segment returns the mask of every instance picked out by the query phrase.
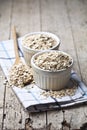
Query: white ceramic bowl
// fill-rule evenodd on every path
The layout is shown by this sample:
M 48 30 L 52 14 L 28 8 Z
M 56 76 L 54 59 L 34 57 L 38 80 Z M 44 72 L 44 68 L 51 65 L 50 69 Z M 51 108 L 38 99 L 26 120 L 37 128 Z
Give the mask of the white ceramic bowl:
M 57 52 L 61 52 L 66 55 L 70 56 L 70 57 L 72 60 L 71 64 L 70 65 L 67 69 L 65 69 L 54 71 L 44 70 L 37 66 L 34 62 L 35 58 L 40 55 L 47 52 L 54 51 L 56 50 L 47 50 L 49 51 L 46 51 L 40 52 L 34 55 L 31 60 L 31 65 L 33 70 L 33 74 L 36 85 L 42 89 L 47 90 L 60 90 L 64 88 L 65 88 L 65 87 L 67 84 L 70 78 L 71 71 L 73 63 L 73 60 L 71 56 L 68 54 L 64 52 L 60 51 L 57 50 Z
M 22 47 L 25 61 L 30 67 L 31 63 L 31 58 L 34 54 L 38 52 L 42 51 L 44 50 L 38 50 L 32 49 L 28 47 L 27 47 L 22 44 Z M 47 49 L 48 50 L 58 50 L 60 43 L 60 39 L 54 34 L 47 32 L 32 32 L 34 33 L 30 33 L 24 36 L 22 39 L 23 40 L 28 36 L 40 34 L 43 34 L 51 37 L 56 41 L 56 45 L 51 48 Z

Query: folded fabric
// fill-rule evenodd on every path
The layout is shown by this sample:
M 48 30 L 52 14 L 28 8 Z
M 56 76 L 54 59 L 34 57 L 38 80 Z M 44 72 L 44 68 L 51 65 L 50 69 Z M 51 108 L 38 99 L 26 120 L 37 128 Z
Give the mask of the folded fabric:
M 46 97 L 46 96 L 40 94 L 43 92 L 43 91 L 34 84 L 28 85 L 23 88 L 19 88 L 15 86 L 13 87 L 12 88 L 12 89 L 16 95 L 20 102 L 23 106 L 25 108 L 30 112 L 37 112 L 49 110 L 58 109 L 62 109 L 62 107 L 66 107 L 76 105 L 82 103 L 87 102 L 87 88 L 83 82 L 82 82 L 74 71 L 72 71 L 71 74 L 70 83 L 72 83 L 72 85 L 76 85 L 77 83 L 77 88 L 75 94 L 73 96 L 67 95 L 59 98 L 55 98 L 51 96 Z M 14 51 L 13 40 L 7 40 L 9 41 L 4 41 L 0 42 L 0 64 L 5 75 L 8 78 L 9 71 L 12 66 L 15 60 L 15 55 Z M 21 46 L 21 42 L 22 38 L 20 38 L 18 39 L 19 47 L 20 57 L 23 58 L 22 48 Z

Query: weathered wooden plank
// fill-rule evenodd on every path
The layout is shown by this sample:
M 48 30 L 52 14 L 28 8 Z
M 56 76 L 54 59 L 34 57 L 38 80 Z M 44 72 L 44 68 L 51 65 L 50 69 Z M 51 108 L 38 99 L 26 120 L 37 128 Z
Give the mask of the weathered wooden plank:
M 5 94 L 4 96 L 5 92 L 5 87 L 3 83 L 5 78 L 1 68 L 0 66 L 0 129 L 2 129 L 3 125 L 3 116 L 4 108 L 3 110 L 4 104 L 4 98 Z
M 80 106 L 75 108 L 74 108 L 70 110 L 66 110 L 65 113 L 65 117 L 66 121 L 70 123 L 71 130 L 74 129 L 80 129 L 80 128 L 82 125 L 83 124 L 87 122 L 87 117 L 86 116 L 87 110 L 87 106 L 82 106 L 84 107 Z
M 40 20 L 39 5 L 39 1 L 37 0 L 38 1 L 31 0 L 27 1 L 29 0 L 18 0 L 13 1 L 13 7 L 12 20 L 11 25 L 14 24 L 15 24 L 15 25 L 20 36 L 25 35 L 27 33 L 33 32 L 36 31 L 40 31 Z
M 11 3 L 12 5 L 11 0 L 3 0 L 5 1 L 0 1 L 0 41 L 7 39 L 9 39 L 9 34 L 10 22 L 11 8 Z M 5 92 L 5 88 L 3 84 L 5 78 L 3 77 L 5 77 L 1 69 L 1 66 L 0 69 L 0 129 L 4 128 L 3 127 L 3 122 L 4 118 L 3 120 L 4 114 L 4 105 L 5 99 L 4 101 Z
M 54 2 L 51 0 L 43 0 L 45 1 L 41 1 L 41 12 L 42 12 L 41 16 L 42 20 L 41 19 L 42 23 L 42 30 L 46 31 L 50 31 L 50 32 L 54 33 L 60 37 L 61 41 L 61 45 L 60 50 L 66 51 L 67 53 L 71 54 L 72 58 L 73 56 L 74 62 L 74 67 L 73 67 L 78 73 L 80 76 L 79 72 L 78 61 L 75 49 L 72 33 L 71 27 L 71 23 L 70 23 L 67 10 L 66 2 L 65 0 L 59 1 L 61 0 L 55 0 Z M 48 112 L 48 122 L 53 122 L 52 129 L 60 129 L 62 126 L 62 124 L 61 124 L 63 120 L 63 113 L 60 111 L 57 111 L 53 112 Z M 70 118 L 68 119 L 67 117 L 69 123 L 70 119 Z M 72 113 L 72 109 L 70 112 Z M 68 127 L 67 130 L 69 129 Z M 67 116 L 68 118 L 68 115 Z
M 4 122 L 4 129 L 19 129 L 20 127 L 20 129 L 24 128 L 25 124 L 25 117 L 26 119 L 28 115 L 27 114 L 27 113 L 22 112 L 24 111 L 15 95 L 9 85 L 9 83 L 6 87 L 6 99 L 5 108 L 5 112 L 6 116 Z
M 2 129 L 13 129 L 24 128 L 25 126 L 25 117 L 26 119 L 28 115 L 27 115 L 21 107 L 20 103 L 19 102 L 13 92 L 9 86 L 7 86 L 6 91 L 6 99 L 5 108 L 5 112 L 6 116 L 4 122 L 4 128 Z M 10 32 L 11 35 L 11 28 L 10 28 L 12 26 L 12 21 L 14 18 L 17 22 L 20 16 L 20 19 L 20 20 L 24 21 L 21 19 L 22 16 L 15 11 L 20 11 L 19 12 L 21 13 L 21 10 L 20 10 L 22 8 L 22 5 L 26 6 L 23 4 L 23 2 L 22 4 L 20 0 L 20 6 L 18 6 L 17 5 L 17 1 L 15 1 L 14 4 L 13 2 L 11 7 L 8 6 L 8 4 L 7 4 L 7 8 L 10 8 L 10 9 L 12 12 L 11 11 L 10 22 L 10 26 L 9 28 Z M 17 10 L 17 7 L 19 8 L 19 10 Z M 16 15 L 18 15 L 17 19 L 16 16 Z M 25 0 L 26 5 L 27 5 L 26 1 Z M 23 7 L 24 9 L 26 8 L 24 7 Z M 20 28 L 20 23 L 19 26 Z M 11 2 L 10 3 L 11 5 Z M 16 2 L 16 5 L 15 3 Z
M 37 129 L 42 128 L 45 126 L 46 126 L 46 113 L 44 112 L 40 113 L 37 113 L 31 114 L 31 118 L 33 122 L 32 123 L 32 127 L 35 128 L 39 128 Z
M 67 10 L 68 16 L 70 22 L 72 34 L 73 40 L 74 45 L 78 61 L 79 65 L 78 63 L 80 69 L 81 77 L 85 82 L 87 85 L 87 80 L 86 76 L 87 78 L 86 67 L 87 67 L 86 62 L 87 54 L 86 56 L 87 48 L 86 44 L 87 40 L 86 38 L 87 30 L 85 26 L 86 26 L 87 16 L 86 18 L 87 7 L 86 9 L 87 5 L 87 2 L 85 1 L 80 0 L 74 1 L 76 0 L 72 1 L 67 0 L 66 3 Z M 84 107 L 80 107 L 76 109 L 73 109 L 72 112 L 72 122 L 71 129 L 78 129 L 83 123 L 87 122 L 86 118 L 86 114 L 85 114 L 87 110 L 86 111 L 86 106 Z M 66 113 L 69 114 L 69 111 Z
M 12 0 L 3 0 L 5 1 L 1 0 L 0 3 L 0 41 L 3 40 L 8 40 L 9 38 L 10 22 L 11 12 Z
M 0 69 L 0 93 L 1 91 L 0 98 L 0 108 L 3 108 L 3 104 L 4 94 L 4 84 L 3 84 L 5 77 L 2 71 L 1 66 Z
M 29 1 L 25 0 L 26 1 L 22 0 L 18 0 L 20 1 L 15 0 L 12 4 L 13 6 L 12 5 L 12 10 L 11 25 L 15 24 L 17 32 L 21 35 L 19 36 L 21 36 L 27 33 L 35 31 L 40 31 L 40 19 L 39 4 L 39 0 L 36 1 L 32 0 Z M 4 122 L 5 122 L 4 125 L 4 129 L 6 129 L 6 128 L 10 129 L 14 128 L 15 129 L 24 128 L 25 124 L 25 119 L 29 117 L 29 115 L 24 112 L 16 97 L 15 96 L 12 91 L 11 88 L 7 87 L 6 96 L 6 118 Z M 32 115 L 30 116 L 33 121 L 33 124 L 32 124 L 34 128 L 38 127 L 42 127 L 45 123 L 46 124 L 45 118 L 45 114 L 44 113 L 39 115 L 38 114 Z M 43 121 L 41 120 L 42 118 L 43 116 Z M 20 122 L 21 120 L 21 124 Z
M 38 0 L 37 1 L 31 0 L 27 1 L 19 0 L 20 1 L 15 0 L 12 4 L 10 0 L 6 0 L 9 1 L 7 4 L 5 0 L 2 7 L 0 2 L 1 9 L 0 7 L 1 13 L 5 10 L 1 8 L 4 8 L 6 5 L 8 9 L 7 8 L 8 18 L 8 24 L 5 26 L 8 28 L 7 30 L 11 30 L 10 29 L 9 23 L 11 24 L 10 25 L 15 24 L 17 28 L 18 34 L 23 35 L 29 32 L 42 30 L 43 31 L 48 31 L 54 33 L 60 37 L 62 42 L 61 45 L 60 49 L 65 51 L 71 54 L 74 59 L 74 68 L 78 73 L 80 77 L 79 69 L 81 69 L 81 75 L 84 81 L 87 83 L 87 78 L 86 80 L 87 75 L 86 68 L 87 67 L 86 62 L 86 52 L 87 48 L 86 43 L 86 32 L 87 34 L 86 23 L 87 19 L 86 15 L 87 11 L 86 7 L 87 5 L 87 1 L 77 0 L 69 1 L 71 0 L 61 0 L 63 1 L 57 0 L 53 0 L 55 1 L 49 0 L 40 1 Z M 27 112 L 25 113 L 14 94 L 9 86 L 8 86 L 6 90 L 6 107 L 5 111 L 6 117 L 4 121 L 5 122 L 4 127 L 4 129 L 19 129 L 24 128 L 25 122 L 25 118 L 29 117 Z M 30 116 L 33 122 L 32 126 L 37 128 L 41 127 L 47 123 L 52 123 L 52 130 L 57 130 L 61 128 L 62 127 L 63 115 L 62 111 L 50 111 L 52 112 L 47 112 L 47 117 L 45 113 L 39 114 L 31 114 Z M 81 123 L 87 122 L 87 118 L 86 112 L 87 114 L 87 110 L 86 106 L 82 107 L 70 109 L 65 110 L 65 118 L 68 123 L 71 123 L 71 129 L 77 129 L 83 124 Z M 5 17 L 6 16 L 1 15 L 1 21 L 5 21 L 4 22 L 0 22 L 1 29 L 3 32 L 3 27 L 5 31 L 6 30 L 5 28 L 4 24 L 6 24 Z M 0 39 L 8 39 L 9 37 L 9 31 L 6 31 L 6 34 L 1 32 L 1 34 L 5 34 Z M 0 110 L 0 116 L 2 116 L 2 107 Z M 12 10 L 11 14 L 10 15 L 10 10 Z M 3 94 L 1 97 L 0 98 L 3 98 Z M 1 118 L 0 122 L 2 122 Z
M 3 108 L 0 108 L 0 129 L 2 129 L 2 125 L 3 115 Z
M 75 0 L 73 1 L 67 1 L 67 8 L 68 14 L 70 21 L 72 29 L 72 31 L 74 42 L 75 47 L 79 63 L 79 65 L 81 72 L 82 78 L 85 82 L 87 85 L 87 68 L 86 70 L 87 66 L 86 64 L 87 54 L 87 43 L 86 45 L 87 40 L 86 36 L 87 32 L 87 27 L 86 29 L 87 23 L 86 25 L 87 17 L 86 15 L 87 11 L 87 1 L 79 0 L 75 1 Z

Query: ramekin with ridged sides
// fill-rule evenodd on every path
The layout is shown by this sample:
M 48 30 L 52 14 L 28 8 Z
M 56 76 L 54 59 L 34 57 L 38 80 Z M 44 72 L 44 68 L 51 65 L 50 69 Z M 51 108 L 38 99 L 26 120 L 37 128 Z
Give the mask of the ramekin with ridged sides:
M 70 65 L 70 66 L 65 69 L 54 71 L 46 70 L 42 69 L 35 64 L 34 62 L 35 58 L 36 58 L 40 55 L 47 52 L 54 51 L 56 50 L 49 50 L 47 51 L 39 52 L 32 57 L 31 60 L 31 65 L 33 70 L 33 74 L 36 85 L 40 88 L 46 90 L 60 90 L 64 88 L 65 88 L 70 78 L 72 66 L 73 66 L 73 61 L 72 57 L 68 54 L 64 52 L 60 51 L 57 52 L 62 52 L 64 54 L 69 56 L 72 60 L 71 64 Z
M 34 33 L 30 33 L 26 35 L 22 38 L 22 47 L 25 61 L 27 64 L 28 65 L 30 66 L 31 64 L 31 58 L 34 54 L 38 52 L 43 51 L 42 49 L 37 50 L 39 49 L 36 50 L 26 46 L 26 45 L 23 44 L 23 40 L 27 38 L 27 37 L 34 36 L 35 34 L 35 36 L 39 34 L 44 35 L 46 35 L 53 38 L 56 42 L 56 44 L 52 47 L 48 49 L 44 49 L 47 50 L 58 50 L 59 49 L 60 41 L 59 36 L 58 38 L 55 34 L 47 32 L 32 32 Z

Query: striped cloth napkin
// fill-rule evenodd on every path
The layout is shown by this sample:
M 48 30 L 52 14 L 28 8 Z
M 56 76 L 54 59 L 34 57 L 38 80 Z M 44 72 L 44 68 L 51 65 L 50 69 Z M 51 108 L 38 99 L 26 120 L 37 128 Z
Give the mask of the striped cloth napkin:
M 23 88 L 19 88 L 15 86 L 13 87 L 12 88 L 17 97 L 24 108 L 25 108 L 30 112 L 37 112 L 49 110 L 58 109 L 62 109 L 64 107 L 72 106 L 86 102 L 87 102 L 87 88 L 83 82 L 82 82 L 74 71 L 72 71 L 71 74 L 70 84 L 73 84 L 69 86 L 71 87 L 73 85 L 77 85 L 77 88 L 75 94 L 73 96 L 67 95 L 60 98 L 55 98 L 51 96 L 46 97 L 46 96 L 40 94 L 45 90 L 43 90 L 39 88 L 34 84 L 28 85 Z M 15 60 L 15 56 L 14 49 L 13 40 L 7 40 L 9 41 L 4 41 L 0 42 L 0 64 L 4 73 L 8 80 L 8 77 L 9 71 L 13 64 Z M 21 42 L 22 38 L 19 38 L 18 40 L 19 46 L 19 50 L 20 56 L 23 60 L 23 55 L 22 51 Z

